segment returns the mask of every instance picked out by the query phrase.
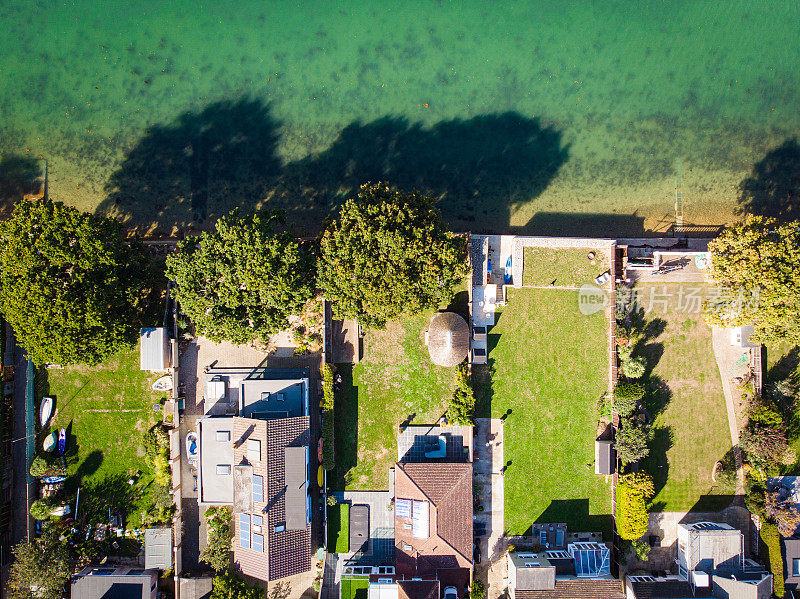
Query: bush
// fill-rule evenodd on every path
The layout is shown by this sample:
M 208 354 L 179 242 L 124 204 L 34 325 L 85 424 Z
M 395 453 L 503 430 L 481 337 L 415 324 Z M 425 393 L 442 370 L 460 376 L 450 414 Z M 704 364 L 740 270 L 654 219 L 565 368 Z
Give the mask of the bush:
M 639 490 L 621 481 L 617 488 L 616 497 L 617 501 L 616 516 L 618 534 L 623 539 L 632 541 L 641 538 L 647 531 L 649 518 L 645 498 Z
M 208 543 L 199 558 L 217 572 L 225 570 L 232 565 L 232 550 L 231 541 L 233 532 L 232 513 L 231 509 L 226 506 L 220 507 L 210 507 L 205 514 L 208 530 Z
M 597 410 L 599 418 L 611 419 L 612 411 L 612 396 L 609 394 L 604 394 L 598 398 L 597 405 Z
M 456 372 L 456 387 L 447 410 L 447 417 L 449 421 L 458 425 L 472 425 L 473 419 L 475 404 L 475 396 L 469 378 L 468 367 L 464 364 L 460 364 Z
M 649 557 L 650 550 L 650 546 L 648 542 L 641 540 L 633 540 L 632 543 L 632 548 L 636 557 L 639 561 L 644 562 L 648 561 Z
M 770 569 L 773 576 L 773 594 L 777 597 L 781 597 L 785 596 L 783 565 L 783 559 L 781 554 L 779 533 L 776 525 L 769 522 L 762 522 L 760 534 L 761 540 L 766 547 Z
M 225 572 L 214 578 L 211 599 L 263 599 L 264 594 L 263 590 L 255 586 L 249 584 L 240 576 L 232 572 Z
M 475 579 L 470 589 L 469 599 L 485 599 L 487 596 L 487 592 L 485 587 L 483 583 L 479 580 Z
M 770 427 L 755 421 L 751 420 L 740 433 L 740 446 L 747 456 L 749 462 L 755 467 L 765 469 L 776 464 L 781 460 L 788 449 L 789 445 L 785 430 Z
M 30 472 L 31 476 L 39 478 L 49 476 L 66 476 L 67 471 L 63 464 L 63 460 L 53 453 L 39 453 L 33 458 L 30 468 Z
M 626 418 L 635 412 L 645 392 L 644 384 L 624 381 L 618 384 L 614 391 L 614 408 L 621 417 Z
M 324 364 L 322 368 L 323 392 L 323 400 L 322 404 L 323 418 L 323 465 L 325 469 L 329 471 L 334 469 L 335 463 L 334 428 L 335 421 L 334 418 L 335 396 L 333 386 L 333 377 L 334 373 L 332 367 L 328 364 Z
M 633 463 L 646 457 L 649 453 L 648 443 L 650 434 L 648 429 L 644 426 L 638 426 L 629 422 L 624 422 L 617 433 L 614 445 L 618 456 L 623 464 Z
M 622 371 L 626 378 L 631 379 L 638 379 L 645 375 L 646 367 L 646 362 L 643 357 L 639 356 L 640 357 L 630 358 L 624 361 L 622 365 Z
M 53 510 L 61 504 L 61 502 L 57 501 L 53 495 L 48 497 L 35 500 L 30 507 L 29 512 L 32 517 L 37 520 L 45 520 L 49 518 Z

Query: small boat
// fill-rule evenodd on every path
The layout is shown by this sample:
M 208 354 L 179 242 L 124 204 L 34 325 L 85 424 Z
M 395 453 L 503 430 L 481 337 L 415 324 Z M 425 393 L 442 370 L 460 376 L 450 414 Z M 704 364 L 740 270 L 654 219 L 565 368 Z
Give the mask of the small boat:
M 152 389 L 156 391 L 167 391 L 173 389 L 173 382 L 172 375 L 165 375 L 156 380 L 152 385 Z
M 504 276 L 504 285 L 511 285 L 513 280 L 512 273 L 512 257 L 510 254 L 506 262 Z
M 190 461 L 194 461 L 198 458 L 197 443 L 197 437 L 195 432 L 189 432 L 186 437 L 186 450 L 187 456 Z
M 41 426 L 44 427 L 47 423 L 52 415 L 54 404 L 54 398 L 50 397 L 43 397 L 40 408 L 40 418 Z
M 43 450 L 47 452 L 51 452 L 56 446 L 58 439 L 58 433 L 54 431 L 45 438 L 43 442 Z
M 49 476 L 41 479 L 41 482 L 45 484 L 57 484 L 65 481 L 67 477 L 61 476 Z
M 66 432 L 64 428 L 61 428 L 58 435 L 58 455 L 64 455 L 65 451 L 66 443 Z

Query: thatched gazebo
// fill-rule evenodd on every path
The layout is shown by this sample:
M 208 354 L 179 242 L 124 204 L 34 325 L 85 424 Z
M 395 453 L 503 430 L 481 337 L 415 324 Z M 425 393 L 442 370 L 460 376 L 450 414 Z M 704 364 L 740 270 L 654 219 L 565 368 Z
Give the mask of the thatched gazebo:
M 454 312 L 442 312 L 436 314 L 431 318 L 426 336 L 426 343 L 433 363 L 440 366 L 451 367 L 458 365 L 467 357 L 469 350 L 469 328 L 464 318 Z

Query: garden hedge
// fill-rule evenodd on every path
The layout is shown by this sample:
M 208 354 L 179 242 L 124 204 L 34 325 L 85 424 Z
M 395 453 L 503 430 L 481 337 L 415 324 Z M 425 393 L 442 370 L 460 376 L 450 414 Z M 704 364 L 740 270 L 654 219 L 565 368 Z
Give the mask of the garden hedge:
M 763 522 L 760 533 L 761 540 L 766 547 L 771 572 L 773 576 L 773 594 L 777 597 L 784 597 L 785 593 L 784 583 L 783 560 L 780 545 L 780 538 L 776 524 L 769 522 Z
M 335 399 L 333 385 L 333 369 L 329 364 L 325 364 L 322 369 L 323 389 L 323 400 L 322 404 L 323 418 L 323 465 L 325 469 L 329 471 L 334 469 L 335 465 L 334 430 L 334 411 Z
M 644 496 L 639 490 L 621 482 L 617 487 L 616 497 L 617 501 L 616 518 L 618 534 L 623 539 L 632 541 L 640 538 L 647 532 L 648 524 L 648 513 Z

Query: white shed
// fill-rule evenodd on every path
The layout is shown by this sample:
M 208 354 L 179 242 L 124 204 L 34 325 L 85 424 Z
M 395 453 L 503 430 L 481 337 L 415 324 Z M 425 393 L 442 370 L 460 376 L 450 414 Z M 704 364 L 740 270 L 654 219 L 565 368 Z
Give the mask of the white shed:
M 150 327 L 146 328 L 142 328 L 140 334 L 140 370 L 161 371 L 170 367 L 170 348 L 169 339 L 166 328 L 162 327 Z
M 750 338 L 754 331 L 754 326 L 748 325 L 749 326 L 733 327 L 730 330 L 730 342 L 732 346 L 746 348 L 752 348 L 759 347 L 759 344 L 752 342 Z

